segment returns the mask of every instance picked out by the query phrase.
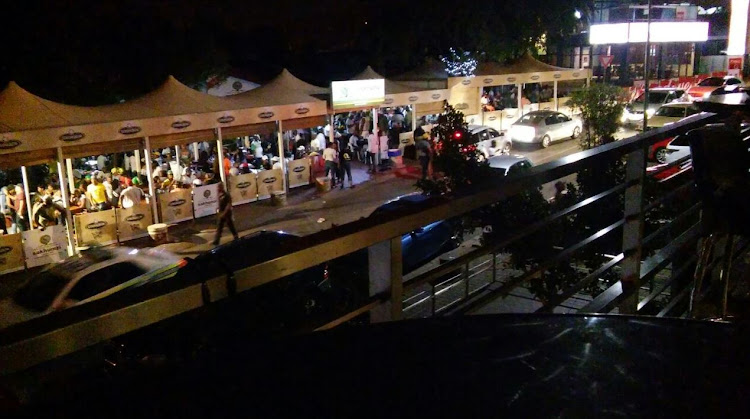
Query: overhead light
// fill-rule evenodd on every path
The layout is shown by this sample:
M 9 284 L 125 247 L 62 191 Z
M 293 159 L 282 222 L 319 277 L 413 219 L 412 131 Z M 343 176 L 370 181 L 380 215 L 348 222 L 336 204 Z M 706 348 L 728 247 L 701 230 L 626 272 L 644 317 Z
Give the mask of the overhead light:
M 579 10 L 575 10 L 574 15 L 576 19 L 581 19 L 582 15 L 580 11 Z

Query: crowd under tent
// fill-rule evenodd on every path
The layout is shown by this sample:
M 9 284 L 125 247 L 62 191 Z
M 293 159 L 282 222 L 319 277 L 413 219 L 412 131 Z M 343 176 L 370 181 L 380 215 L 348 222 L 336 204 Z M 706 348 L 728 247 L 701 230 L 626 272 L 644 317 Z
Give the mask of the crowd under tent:
M 448 78 L 448 86 L 451 90 L 450 104 L 465 114 L 468 122 L 489 125 L 500 130 L 506 129 L 526 112 L 541 109 L 559 110 L 570 113 L 558 99 L 558 91 L 559 83 L 579 81 L 581 85 L 589 85 L 592 73 L 590 69 L 574 69 L 554 66 L 541 62 L 527 53 L 507 66 L 497 62 L 486 62 L 478 64 L 477 68 L 473 76 Z M 503 110 L 498 110 L 491 112 L 484 112 L 482 108 L 482 97 L 484 88 L 514 86 L 516 94 L 514 107 L 507 107 Z M 525 85 L 533 83 L 537 84 L 552 83 L 552 101 L 530 104 L 524 104 L 523 89 Z
M 264 95 L 256 94 L 251 98 L 230 99 L 211 96 L 191 89 L 170 76 L 161 86 L 146 95 L 124 103 L 104 106 L 86 107 L 57 103 L 34 95 L 12 82 L 0 92 L 0 169 L 21 168 L 28 202 L 28 182 L 26 178 L 26 165 L 49 164 L 58 175 L 65 207 L 70 208 L 69 190 L 65 187 L 72 178 L 71 158 L 126 152 L 148 152 L 154 149 L 175 147 L 179 156 L 179 146 L 204 141 L 216 140 L 221 148 L 222 130 L 226 136 L 238 136 L 263 130 L 272 133 L 277 130 L 276 121 L 293 121 L 326 115 L 326 103 L 306 95 L 289 92 Z M 158 222 L 158 207 L 153 199 L 153 218 Z M 151 173 L 151 158 L 145 158 L 146 170 Z M 69 249 L 73 249 L 72 234 L 69 230 Z M 222 180 L 226 181 L 223 166 L 219 164 Z M 154 188 L 149 181 L 149 192 L 154 196 Z M 69 218 L 68 226 L 74 225 Z

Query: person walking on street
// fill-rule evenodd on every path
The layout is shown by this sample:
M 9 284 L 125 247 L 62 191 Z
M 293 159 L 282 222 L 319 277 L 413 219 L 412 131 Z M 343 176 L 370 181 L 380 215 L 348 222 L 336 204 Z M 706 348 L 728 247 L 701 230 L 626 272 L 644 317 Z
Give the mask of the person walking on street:
M 429 164 L 431 156 L 431 151 L 429 142 L 425 139 L 426 135 L 420 126 L 414 132 L 415 137 L 416 141 L 416 153 L 422 169 L 422 180 L 425 180 L 427 177 Z
M 376 167 L 377 161 L 376 157 L 379 150 L 378 138 L 376 132 L 368 135 L 367 156 L 369 168 L 368 173 L 376 173 Z
M 220 182 L 221 183 L 217 183 L 218 187 L 218 199 L 219 209 L 217 215 L 217 226 L 215 236 L 213 243 L 214 246 L 218 245 L 221 237 L 225 223 L 236 241 L 239 237 L 233 221 L 232 205 L 231 196 L 225 191 L 224 184 Z
M 331 189 L 335 186 L 336 182 L 337 172 L 338 171 L 337 164 L 339 157 L 336 142 L 331 142 L 333 143 L 329 143 L 323 152 L 323 157 L 325 161 L 325 176 L 328 177 L 330 172 L 331 185 Z
M 350 189 L 354 187 L 351 170 L 351 161 L 354 155 L 353 147 L 350 145 L 346 145 L 342 150 L 339 155 L 340 176 L 340 180 L 341 184 L 339 188 L 344 189 L 344 180 L 346 176 L 348 176 Z

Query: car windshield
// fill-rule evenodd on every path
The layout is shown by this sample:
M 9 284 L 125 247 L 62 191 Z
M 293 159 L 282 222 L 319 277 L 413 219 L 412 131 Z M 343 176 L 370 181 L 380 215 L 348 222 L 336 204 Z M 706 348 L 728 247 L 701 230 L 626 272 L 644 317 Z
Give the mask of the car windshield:
M 649 103 L 664 103 L 669 92 L 658 92 L 650 91 L 649 94 Z M 645 93 L 642 93 L 633 103 L 644 103 Z
M 724 80 L 722 78 L 716 77 L 710 77 L 698 83 L 698 86 L 716 87 L 720 87 L 724 84 Z
M 681 107 L 660 107 L 655 114 L 655 116 L 674 117 L 683 117 L 685 114 L 685 108 Z
M 536 125 L 543 121 L 545 117 L 543 115 L 535 114 L 527 114 L 523 116 L 522 116 L 517 123 L 521 124 L 532 125 Z
M 48 309 L 56 297 L 67 283 L 70 279 L 51 270 L 47 270 L 39 273 L 19 289 L 14 296 L 14 301 L 23 307 L 35 311 L 44 311 Z

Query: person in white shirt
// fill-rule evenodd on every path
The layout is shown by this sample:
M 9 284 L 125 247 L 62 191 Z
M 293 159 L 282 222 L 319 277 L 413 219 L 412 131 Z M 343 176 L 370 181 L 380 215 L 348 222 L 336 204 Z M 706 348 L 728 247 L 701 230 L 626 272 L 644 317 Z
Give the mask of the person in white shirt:
M 386 166 L 390 164 L 390 160 L 388 154 L 389 147 L 388 142 L 389 139 L 387 135 L 387 131 L 381 129 L 379 140 L 379 149 L 380 153 L 381 165 Z
M 370 173 L 375 173 L 376 171 L 377 156 L 379 149 L 378 143 L 378 139 L 375 133 L 368 135 L 367 163 L 370 167 L 368 171 Z
M 271 160 L 273 164 L 272 168 L 281 170 L 282 168 L 282 164 L 279 157 L 278 156 L 274 156 Z
M 107 159 L 106 156 L 102 155 L 100 155 L 96 158 L 97 164 L 98 171 L 99 170 L 104 170 L 106 163 Z
M 321 152 L 326 148 L 327 138 L 327 137 L 324 133 L 319 131 L 316 136 L 311 145 L 314 151 Z
M 323 156 L 325 163 L 325 176 L 328 177 L 330 172 L 331 184 L 331 188 L 335 187 L 336 181 L 338 157 L 337 145 L 333 141 L 323 152 Z
M 128 184 L 127 188 L 123 190 L 120 194 L 119 201 L 119 206 L 122 208 L 130 208 L 138 204 L 143 200 L 144 196 L 143 190 L 138 187 L 132 185 L 134 184 L 128 179 Z M 135 179 L 136 182 L 140 183 L 136 177 Z

